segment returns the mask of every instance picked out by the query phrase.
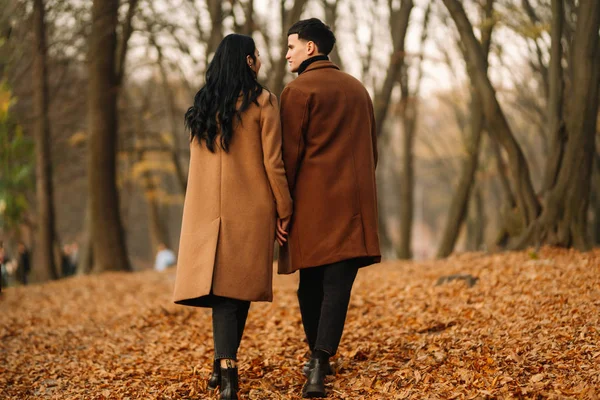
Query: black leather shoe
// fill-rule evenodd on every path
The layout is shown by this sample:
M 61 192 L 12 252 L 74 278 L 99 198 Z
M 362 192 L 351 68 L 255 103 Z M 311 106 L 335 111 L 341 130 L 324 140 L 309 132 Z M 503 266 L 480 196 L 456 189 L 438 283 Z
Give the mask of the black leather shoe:
M 207 388 L 209 390 L 214 390 L 219 386 L 221 378 L 220 371 L 220 360 L 215 360 L 213 366 L 213 370 L 211 375 L 208 381 Z
M 311 364 L 311 360 L 305 363 L 302 369 L 304 375 L 307 377 L 309 376 L 311 368 L 312 368 Z M 325 366 L 325 371 L 327 376 L 334 375 L 335 375 L 333 368 L 331 365 L 332 364 L 328 362 Z
M 327 373 L 327 369 L 330 368 L 328 361 L 325 361 L 317 359 L 312 359 L 310 362 L 310 368 L 307 380 L 302 390 L 302 398 L 319 398 L 326 397 L 324 380 Z
M 237 367 L 233 368 L 220 368 L 221 379 L 220 384 L 220 400 L 238 400 L 237 393 L 239 389 L 238 380 L 238 371 Z

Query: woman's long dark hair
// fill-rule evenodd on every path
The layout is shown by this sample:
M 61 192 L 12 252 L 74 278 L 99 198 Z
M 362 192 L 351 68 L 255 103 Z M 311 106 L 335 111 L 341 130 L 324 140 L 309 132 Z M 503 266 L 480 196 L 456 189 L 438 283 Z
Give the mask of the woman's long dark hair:
M 263 87 L 257 82 L 256 75 L 249 67 L 247 61 L 248 55 L 256 62 L 254 41 L 250 36 L 235 34 L 230 34 L 224 38 L 218 47 L 207 69 L 205 84 L 195 96 L 194 105 L 188 109 L 185 115 L 185 126 L 191 133 L 191 140 L 197 138 L 200 144 L 203 138 L 208 149 L 214 154 L 216 138 L 220 133 L 220 146 L 227 152 L 232 139 L 235 119 L 241 120 L 241 114 L 253 103 L 258 104 L 257 98 L 262 93 Z M 240 96 L 244 97 L 240 107 L 236 108 L 237 102 Z

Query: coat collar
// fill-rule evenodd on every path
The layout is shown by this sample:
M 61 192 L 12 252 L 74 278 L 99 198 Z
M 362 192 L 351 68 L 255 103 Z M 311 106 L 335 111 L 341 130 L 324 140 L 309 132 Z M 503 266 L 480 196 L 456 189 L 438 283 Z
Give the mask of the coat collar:
M 328 60 L 318 60 L 320 61 L 315 61 L 308 65 L 301 75 L 306 73 L 306 72 L 314 70 L 327 68 L 331 68 L 339 70 L 339 67 L 332 62 Z

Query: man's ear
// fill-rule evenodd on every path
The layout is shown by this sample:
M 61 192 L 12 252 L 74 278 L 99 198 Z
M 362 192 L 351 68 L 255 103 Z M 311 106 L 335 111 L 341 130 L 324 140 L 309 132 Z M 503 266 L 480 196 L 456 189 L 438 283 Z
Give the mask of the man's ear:
M 249 55 L 248 54 L 246 58 L 248 66 L 252 66 L 253 64 L 253 60 L 251 56 Z
M 307 55 L 312 56 L 316 55 L 318 52 L 318 50 L 316 44 L 312 41 L 308 41 L 306 47 Z

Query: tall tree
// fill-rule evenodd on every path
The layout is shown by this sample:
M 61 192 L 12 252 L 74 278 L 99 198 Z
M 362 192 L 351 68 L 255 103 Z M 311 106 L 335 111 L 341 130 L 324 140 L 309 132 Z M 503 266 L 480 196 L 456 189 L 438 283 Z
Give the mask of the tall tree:
M 414 4 L 412 0 L 402 0 L 400 7 L 395 7 L 393 0 L 388 0 L 389 20 L 389 25 L 391 28 L 391 36 L 393 47 L 383 84 L 380 88 L 376 89 L 374 97 L 374 109 L 376 129 L 380 147 L 386 147 L 389 140 L 389 135 L 385 135 L 383 127 L 388 110 L 390 106 L 392 91 L 398 82 L 401 69 L 404 65 L 405 51 L 405 40 L 408 29 L 411 14 Z M 379 229 L 383 248 L 392 247 L 392 241 L 388 233 L 388 225 L 384 213 L 380 211 L 379 216 Z M 380 195 L 378 199 L 380 210 L 384 210 L 383 201 L 384 196 Z
M 221 0 L 207 0 L 207 4 L 211 22 L 211 31 L 207 43 L 205 55 L 207 65 L 210 55 L 214 53 L 224 36 L 223 31 L 223 22 L 225 18 L 225 14 L 224 14 Z
M 376 92 L 374 100 L 375 118 L 378 136 L 381 136 L 383 132 L 383 124 L 385 120 L 391 99 L 392 92 L 398 80 L 401 69 L 404 63 L 405 53 L 405 40 L 408 29 L 411 14 L 414 4 L 412 0 L 402 0 L 399 8 L 395 8 L 393 0 L 388 0 L 389 16 L 393 48 L 386 74 L 382 87 Z
M 58 272 L 56 267 L 53 248 L 55 239 L 55 214 L 53 196 L 52 169 L 52 162 L 50 146 L 50 124 L 48 114 L 48 81 L 45 6 L 43 0 L 34 0 L 33 9 L 34 39 L 34 54 L 33 69 L 35 125 L 34 129 L 36 161 L 36 192 L 38 213 L 34 256 L 35 260 L 34 264 L 38 277 L 44 280 L 48 277 L 54 279 L 58 278 Z
M 421 48 L 420 55 L 417 60 L 417 75 L 414 81 L 413 88 L 410 87 L 411 81 L 409 77 L 408 64 L 404 57 L 400 70 L 400 85 L 401 93 L 400 110 L 403 123 L 402 169 L 400 183 L 400 199 L 399 203 L 400 213 L 400 240 L 397 250 L 397 256 L 401 259 L 409 259 L 413 257 L 411 248 L 414 207 L 414 190 L 415 182 L 414 159 L 414 144 L 416 135 L 419 105 L 419 95 L 423 72 L 423 62 L 431 9 L 430 1 L 425 11 L 420 42 Z
M 486 59 L 481 45 L 474 34 L 472 25 L 469 20 L 461 3 L 457 0 L 443 0 L 450 14 L 456 25 L 463 44 L 465 48 L 465 56 L 471 72 L 470 78 L 473 86 L 480 96 L 483 112 L 490 135 L 501 144 L 507 153 L 509 160 L 509 166 L 514 185 L 519 214 L 524 226 L 534 221 L 539 214 L 541 207 L 533 187 L 528 166 L 522 150 L 512 132 L 502 108 L 497 99 L 495 90 L 487 74 Z
M 187 186 L 187 178 L 180 160 L 179 147 L 180 137 L 182 137 L 181 132 L 179 128 L 181 125 L 177 116 L 182 114 L 177 108 L 173 91 L 169 83 L 167 67 L 166 66 L 162 48 L 159 44 L 154 32 L 150 33 L 150 41 L 157 51 L 158 58 L 157 63 L 161 78 L 165 101 L 167 104 L 167 113 L 169 125 L 169 139 L 166 144 L 171 147 L 171 160 L 175 169 L 176 179 L 182 193 L 185 194 Z
M 564 11 L 564 7 L 563 0 L 552 0 L 551 46 L 551 54 L 549 71 L 548 76 L 548 85 L 549 89 L 547 114 L 548 128 L 548 135 L 551 144 L 549 157 L 547 163 L 543 185 L 543 190 L 548 191 L 554 186 L 558 171 L 560 168 L 564 150 L 565 138 L 565 125 L 563 119 L 563 89 L 564 85 L 562 64 L 563 60 L 563 50 L 562 46 Z
M 339 0 L 322 0 L 323 5 L 325 13 L 325 22 L 331 29 L 334 33 L 337 32 L 336 26 L 338 17 L 338 12 Z M 330 56 L 332 62 L 339 66 L 341 70 L 344 70 L 344 65 L 339 53 L 339 40 L 338 42 L 331 51 Z
M 600 245 L 600 152 L 597 151 L 595 155 L 594 168 L 594 176 L 595 174 L 593 189 L 591 198 L 594 209 L 594 224 L 592 230 L 593 244 L 597 246 Z
M 593 0 L 580 0 L 577 12 L 577 23 L 573 37 L 569 61 L 570 73 L 570 88 L 567 105 L 566 130 L 567 138 L 562 161 L 554 179 L 556 183 L 548 195 L 543 213 L 528 229 L 516 246 L 521 247 L 526 245 L 543 243 L 587 249 L 591 244 L 587 234 L 587 224 L 593 161 L 596 149 L 595 144 L 600 82 L 600 41 L 598 33 L 600 26 L 600 2 Z M 559 135 L 553 135 L 553 142 L 562 140 Z
M 491 135 L 498 140 L 507 152 L 512 177 L 517 211 L 523 227 L 514 233 L 508 247 L 517 248 L 544 243 L 586 249 L 589 245 L 587 234 L 587 213 L 589 202 L 598 110 L 598 95 L 600 80 L 600 56 L 598 31 L 600 26 L 600 3 L 592 0 L 581 0 L 577 8 L 577 22 L 572 33 L 570 28 L 564 30 L 573 40 L 567 51 L 569 88 L 565 113 L 564 134 L 562 130 L 562 82 L 548 83 L 549 100 L 548 104 L 550 141 L 551 154 L 547 162 L 545 192 L 543 207 L 533 189 L 526 160 L 507 123 L 502 109 L 497 101 L 494 90 L 485 71 L 481 48 L 474 36 L 472 27 L 461 4 L 455 0 L 443 0 L 455 22 L 466 49 L 466 60 L 475 69 L 471 79 L 481 98 L 486 122 Z M 561 16 L 564 4 L 560 0 L 552 2 L 552 48 L 549 72 L 553 79 L 564 79 L 561 73 L 563 54 L 560 41 L 562 27 L 566 27 Z
M 116 158 L 118 126 L 117 121 L 117 101 L 122 78 L 121 61 L 126 56 L 127 40 L 123 40 L 121 47 L 117 49 L 117 33 L 119 0 L 94 0 L 92 7 L 92 30 L 89 40 L 89 126 L 90 136 L 89 140 L 88 189 L 91 216 L 90 225 L 91 240 L 93 247 L 94 270 L 98 272 L 108 270 L 131 270 L 126 250 L 123 227 L 121 222 L 118 192 L 116 182 Z M 130 2 L 131 17 L 137 4 L 135 0 Z M 128 31 L 123 30 L 125 39 Z
M 459 181 L 450 205 L 450 208 L 436 257 L 446 257 L 453 251 L 462 225 L 466 217 L 472 190 L 475 183 L 476 172 L 478 167 L 478 162 L 482 132 L 484 128 L 484 117 L 480 99 L 477 91 L 471 87 L 470 122 L 468 126 L 469 131 L 465 145 L 466 155 L 462 163 Z M 487 71 L 487 60 L 491 43 L 492 32 L 495 22 L 493 18 L 493 6 L 494 0 L 486 0 L 483 11 L 483 20 L 481 34 L 481 45 L 485 58 L 485 67 Z M 467 66 L 469 75 L 473 74 L 468 64 Z

